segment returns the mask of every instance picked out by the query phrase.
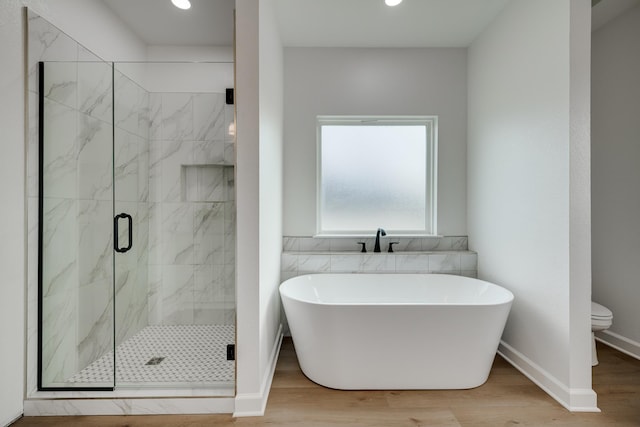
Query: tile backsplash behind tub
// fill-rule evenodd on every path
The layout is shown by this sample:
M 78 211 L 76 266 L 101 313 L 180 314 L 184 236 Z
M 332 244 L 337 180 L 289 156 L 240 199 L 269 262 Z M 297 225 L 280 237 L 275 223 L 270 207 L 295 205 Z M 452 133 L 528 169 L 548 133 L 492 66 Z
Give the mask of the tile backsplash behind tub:
M 316 273 L 440 273 L 461 275 L 471 277 L 477 277 L 477 253 L 468 250 L 468 236 L 418 237 L 386 237 L 381 240 L 382 253 L 373 253 L 374 238 L 357 238 L 351 237 L 321 238 L 285 236 L 283 242 L 283 251 L 281 261 L 281 281 L 303 274 Z M 389 242 L 399 242 L 393 246 L 394 252 L 388 253 Z M 361 245 L 357 242 L 365 242 L 367 253 L 361 253 Z

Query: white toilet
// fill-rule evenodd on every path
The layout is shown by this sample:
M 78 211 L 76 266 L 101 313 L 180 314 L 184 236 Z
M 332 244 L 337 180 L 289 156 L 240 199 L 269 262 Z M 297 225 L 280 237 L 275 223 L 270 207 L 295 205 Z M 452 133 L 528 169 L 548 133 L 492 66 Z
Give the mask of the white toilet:
M 592 366 L 598 365 L 598 360 L 596 350 L 595 336 L 594 332 L 606 330 L 612 325 L 613 316 L 611 311 L 607 308 L 597 303 L 593 302 L 591 304 L 591 318 L 592 340 Z

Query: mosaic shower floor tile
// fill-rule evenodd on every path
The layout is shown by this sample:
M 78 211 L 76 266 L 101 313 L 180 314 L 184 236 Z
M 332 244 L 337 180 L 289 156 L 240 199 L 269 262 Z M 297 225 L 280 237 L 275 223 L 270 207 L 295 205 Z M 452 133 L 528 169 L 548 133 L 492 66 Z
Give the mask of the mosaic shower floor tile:
M 233 325 L 152 325 L 145 328 L 118 346 L 116 350 L 116 386 L 145 386 L 157 384 L 170 385 L 178 383 L 203 384 L 225 382 L 233 382 L 235 378 L 235 362 L 227 360 L 227 344 L 235 344 L 235 329 Z M 113 381 L 113 352 L 109 352 L 69 379 L 68 383 L 109 383 Z

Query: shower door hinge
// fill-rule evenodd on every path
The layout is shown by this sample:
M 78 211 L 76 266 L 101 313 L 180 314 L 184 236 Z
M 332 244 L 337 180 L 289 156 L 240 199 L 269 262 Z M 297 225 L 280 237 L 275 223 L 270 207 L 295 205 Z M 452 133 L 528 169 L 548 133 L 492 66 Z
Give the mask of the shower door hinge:
M 227 360 L 235 360 L 235 344 L 229 344 L 228 343 L 226 352 L 227 356 Z

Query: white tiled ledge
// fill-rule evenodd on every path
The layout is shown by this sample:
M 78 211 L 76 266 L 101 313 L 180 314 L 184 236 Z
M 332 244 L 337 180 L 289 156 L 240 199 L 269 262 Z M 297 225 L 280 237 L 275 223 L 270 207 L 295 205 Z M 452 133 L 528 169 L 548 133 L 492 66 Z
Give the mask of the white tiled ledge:
M 283 241 L 283 248 L 284 252 L 312 252 L 329 251 L 333 252 L 352 251 L 356 252 L 360 250 L 361 246 L 358 242 L 365 242 L 368 253 L 373 251 L 375 238 L 374 236 L 366 237 L 353 237 L 355 236 L 336 237 L 284 236 Z M 380 240 L 381 248 L 386 254 L 389 242 L 399 242 L 393 246 L 395 252 L 443 251 L 466 251 L 468 248 L 468 236 L 445 236 L 411 237 L 385 236 Z
M 311 252 L 295 251 L 284 251 L 281 256 L 281 281 L 303 274 L 316 273 L 441 273 L 454 274 L 472 277 L 477 277 L 477 253 L 470 251 L 462 251 L 442 251 L 398 252 L 390 253 L 386 252 L 376 253 L 315 251 Z

